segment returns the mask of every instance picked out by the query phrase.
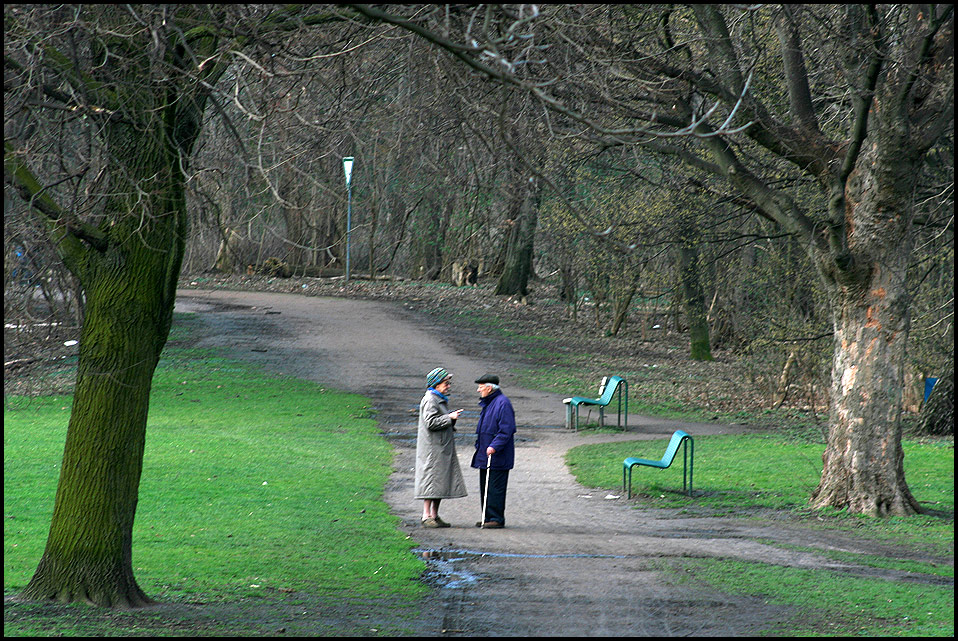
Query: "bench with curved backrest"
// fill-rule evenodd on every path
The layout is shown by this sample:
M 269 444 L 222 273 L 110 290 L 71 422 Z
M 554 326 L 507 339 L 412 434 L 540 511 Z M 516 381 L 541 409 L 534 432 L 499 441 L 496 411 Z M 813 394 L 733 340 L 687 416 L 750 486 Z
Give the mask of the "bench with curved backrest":
M 563 399 L 563 403 L 567 405 L 566 414 L 566 427 L 573 427 L 577 432 L 579 420 L 579 408 L 583 406 L 590 407 L 595 406 L 599 408 L 599 422 L 600 426 L 604 425 L 604 410 L 618 392 L 618 408 L 617 425 L 627 432 L 628 410 L 628 382 L 620 376 L 605 377 L 600 385 L 599 398 L 590 398 L 578 396 Z
M 628 498 L 631 498 L 631 482 L 632 468 L 636 466 L 647 466 L 662 469 L 670 467 L 680 446 L 684 445 L 683 454 L 684 465 L 683 476 L 683 491 L 687 489 L 688 495 L 692 496 L 692 478 L 694 462 L 694 440 L 688 433 L 680 430 L 674 432 L 665 453 L 660 460 L 652 460 L 634 457 L 625 458 L 623 465 L 623 489 L 626 489 L 626 473 L 628 473 Z

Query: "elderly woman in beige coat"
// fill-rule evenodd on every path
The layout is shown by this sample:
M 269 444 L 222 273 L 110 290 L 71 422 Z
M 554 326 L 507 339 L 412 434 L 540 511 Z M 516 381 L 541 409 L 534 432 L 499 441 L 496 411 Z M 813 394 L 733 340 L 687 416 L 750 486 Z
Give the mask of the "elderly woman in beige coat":
M 422 521 L 423 527 L 438 528 L 451 526 L 439 517 L 438 511 L 441 500 L 447 498 L 461 498 L 467 495 L 457 456 L 455 444 L 455 424 L 463 409 L 449 412 L 447 404 L 451 386 L 451 376 L 444 368 L 435 368 L 426 377 L 427 390 L 420 403 L 416 455 L 415 486 L 415 498 L 424 500 Z

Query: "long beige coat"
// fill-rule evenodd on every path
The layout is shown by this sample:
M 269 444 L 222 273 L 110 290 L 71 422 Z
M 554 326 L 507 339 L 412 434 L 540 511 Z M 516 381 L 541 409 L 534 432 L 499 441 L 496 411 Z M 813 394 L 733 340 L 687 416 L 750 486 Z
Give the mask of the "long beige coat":
M 427 391 L 420 403 L 416 455 L 415 486 L 415 499 L 426 499 L 462 498 L 467 495 L 457 456 L 454 437 L 455 433 L 454 425 L 455 421 L 448 416 L 449 411 L 446 402 L 439 396 L 431 391 Z

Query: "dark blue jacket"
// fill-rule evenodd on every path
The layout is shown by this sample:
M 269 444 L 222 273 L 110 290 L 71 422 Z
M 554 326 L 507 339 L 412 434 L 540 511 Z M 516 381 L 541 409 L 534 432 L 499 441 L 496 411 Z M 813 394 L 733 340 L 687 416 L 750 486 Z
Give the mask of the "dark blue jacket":
M 514 437 L 516 430 L 516 425 L 513 407 L 510 400 L 498 389 L 486 397 L 480 399 L 479 403 L 481 410 L 476 430 L 476 449 L 471 464 L 472 468 L 487 468 L 487 458 L 486 449 L 491 445 L 495 450 L 490 468 L 495 469 L 512 469 L 514 464 Z

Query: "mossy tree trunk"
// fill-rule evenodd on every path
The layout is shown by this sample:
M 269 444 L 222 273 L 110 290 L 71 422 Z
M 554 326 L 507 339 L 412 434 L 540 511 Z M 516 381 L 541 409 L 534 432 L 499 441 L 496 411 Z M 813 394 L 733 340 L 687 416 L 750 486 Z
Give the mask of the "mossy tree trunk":
M 52 520 L 44 554 L 32 579 L 19 598 L 31 600 L 83 601 L 102 606 L 135 607 L 151 602 L 136 584 L 132 569 L 132 534 L 144 449 L 149 398 L 154 370 L 170 329 L 175 281 L 181 257 L 183 210 L 166 212 L 147 224 L 154 229 L 126 238 L 89 262 L 83 273 L 87 304 L 81 335 L 77 380 Z
M 692 214 L 685 214 L 679 230 L 676 252 L 682 304 L 689 325 L 690 355 L 691 360 L 708 361 L 713 360 L 710 344 L 710 335 L 704 294 L 701 282 L 700 261 L 697 243 L 699 239 L 699 232 Z
M 100 247 L 79 249 L 75 246 L 63 256 L 86 292 L 86 310 L 81 332 L 76 387 L 47 546 L 34 576 L 19 598 L 31 600 L 83 601 L 102 606 L 137 607 L 151 602 L 134 581 L 132 566 L 132 534 L 144 449 L 152 376 L 169 333 L 186 233 L 185 186 L 177 149 L 163 123 L 158 123 L 145 137 L 141 131 L 114 126 L 110 145 L 116 164 L 124 169 L 113 173 L 113 193 L 106 203 L 106 214 L 114 223 L 106 231 Z M 134 136 L 140 143 L 129 145 Z
M 157 20 L 152 31 L 135 28 L 127 11 L 107 5 L 95 8 L 82 24 L 101 29 L 96 38 L 82 32 L 74 37 L 88 38 L 92 55 L 107 62 L 87 68 L 54 54 L 47 61 L 87 101 L 86 108 L 105 161 L 93 219 L 86 223 L 58 203 L 33 175 L 9 142 L 5 149 L 6 178 L 30 203 L 34 211 L 47 219 L 54 244 L 85 292 L 86 306 L 81 331 L 76 385 L 47 545 L 32 579 L 16 599 L 85 602 L 103 607 L 134 608 L 151 602 L 135 581 L 132 562 L 132 536 L 144 450 L 152 377 L 171 327 L 177 282 L 183 258 L 187 228 L 185 168 L 198 135 L 206 98 L 203 82 L 213 82 L 223 68 L 212 62 L 204 73 L 196 75 L 187 46 L 197 55 L 216 41 L 204 34 L 187 43 L 181 26 Z M 147 21 L 158 16 L 147 9 L 142 17 Z

